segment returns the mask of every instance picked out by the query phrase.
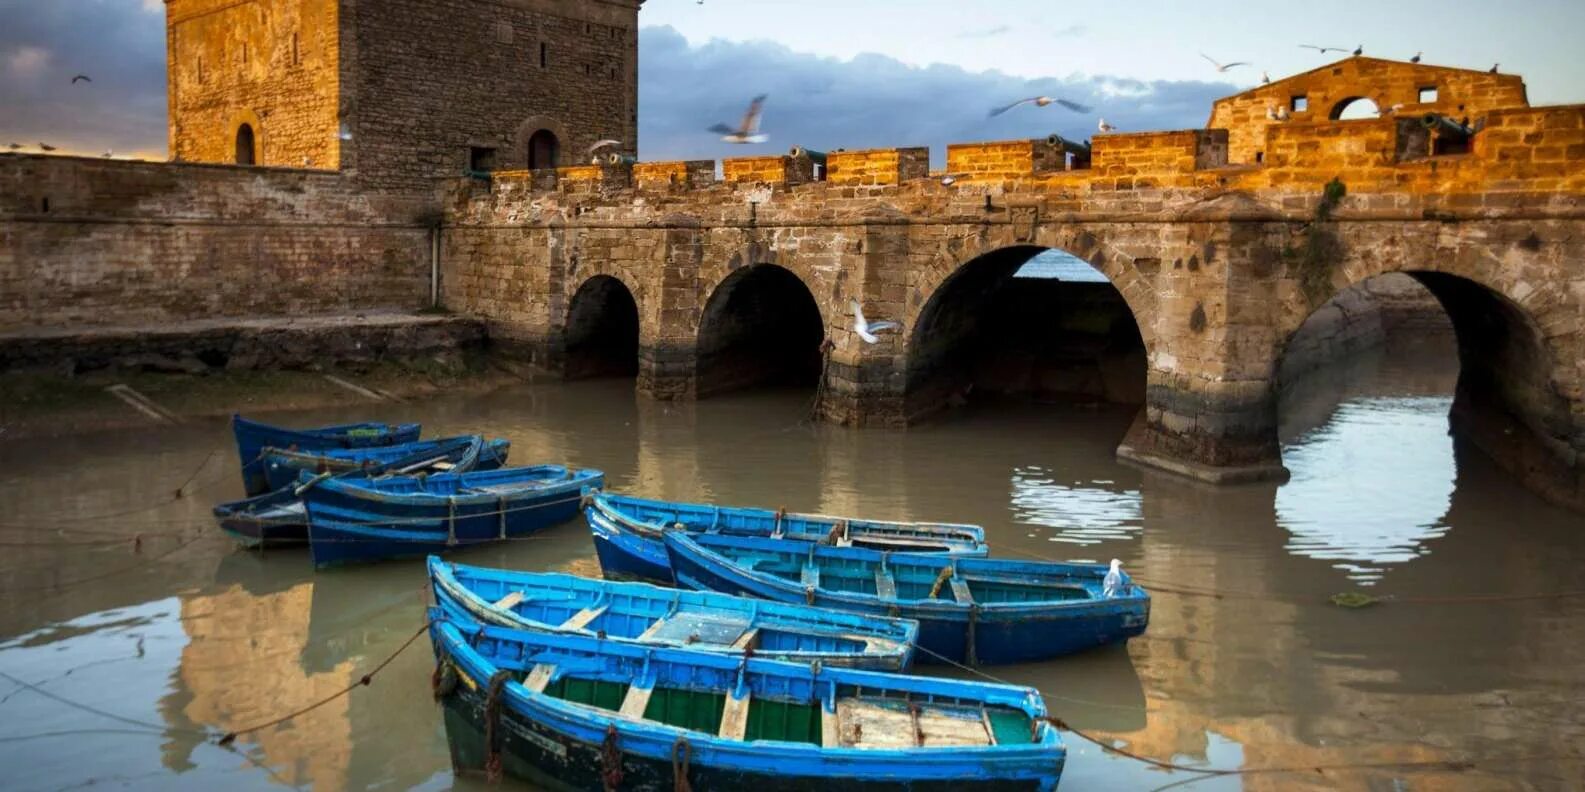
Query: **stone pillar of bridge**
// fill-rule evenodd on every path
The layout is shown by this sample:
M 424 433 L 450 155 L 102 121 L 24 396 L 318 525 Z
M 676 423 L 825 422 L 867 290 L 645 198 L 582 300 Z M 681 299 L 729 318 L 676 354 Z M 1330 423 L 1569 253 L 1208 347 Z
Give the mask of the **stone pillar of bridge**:
M 653 334 L 643 339 L 640 344 L 637 389 L 641 394 L 660 400 L 690 399 L 696 394 L 696 349 L 697 327 L 705 296 L 699 294 L 698 275 L 703 255 L 703 232 L 699 218 L 686 215 L 670 215 L 663 220 L 664 241 L 659 250 L 659 288 L 654 292 L 658 305 L 658 317 Z
M 1286 478 L 1277 437 L 1277 393 L 1274 381 L 1280 259 L 1259 229 L 1225 222 L 1205 222 L 1173 231 L 1186 238 L 1166 242 L 1158 272 L 1149 284 L 1138 282 L 1123 285 L 1124 290 L 1148 288 L 1155 292 L 1150 328 L 1141 328 L 1148 340 L 1149 358 L 1145 404 L 1118 449 L 1119 458 L 1217 484 Z M 1132 303 L 1147 302 L 1129 295 Z
M 909 244 L 907 217 L 891 209 L 875 209 L 860 230 L 859 250 L 840 256 L 841 285 L 832 306 L 832 318 L 828 323 L 828 333 L 832 346 L 824 368 L 818 411 L 825 420 L 852 426 L 904 426 L 905 357 L 903 332 L 884 331 L 876 344 L 865 343 L 854 330 L 852 303 L 855 299 L 862 304 L 869 321 L 896 320 L 904 315 L 907 283 Z

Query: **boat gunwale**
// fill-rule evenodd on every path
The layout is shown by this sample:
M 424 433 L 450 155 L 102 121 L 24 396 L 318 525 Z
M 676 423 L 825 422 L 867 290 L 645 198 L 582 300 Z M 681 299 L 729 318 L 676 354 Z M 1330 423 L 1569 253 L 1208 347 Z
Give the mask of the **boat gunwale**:
M 756 650 L 756 654 L 781 658 L 807 658 L 794 663 L 823 659 L 826 663 L 860 659 L 893 661 L 899 670 L 909 667 L 920 626 L 916 620 L 825 610 L 766 600 L 751 600 L 717 592 L 673 589 L 640 582 L 591 581 L 599 585 L 589 587 L 599 603 L 617 595 L 671 603 L 674 612 L 687 600 L 687 607 L 745 616 L 745 628 L 779 631 L 807 630 L 818 636 L 863 643 L 864 649 L 858 652 L 807 650 L 784 651 Z M 495 577 L 509 587 L 508 579 L 519 576 L 553 585 L 560 579 L 589 580 L 557 573 L 515 571 L 452 563 L 431 554 L 427 567 L 432 587 L 456 600 L 471 614 L 481 610 L 497 621 L 495 626 L 560 634 L 596 635 L 586 627 L 572 629 L 530 620 L 486 600 L 460 579 L 459 573 L 479 578 Z M 745 650 L 724 646 L 698 644 L 687 647 L 696 651 L 742 656 Z M 737 611 L 709 602 L 713 599 L 744 601 L 744 610 Z M 605 638 L 658 646 L 676 646 L 672 643 L 648 643 L 637 638 Z M 819 618 L 798 619 L 798 609 L 813 611 Z M 579 592 L 575 585 L 563 586 L 562 591 Z
M 1145 589 L 1128 581 L 1129 594 L 1110 598 L 1094 596 L 1084 599 L 988 603 L 963 603 L 956 600 L 885 598 L 870 593 L 832 589 L 817 585 L 812 589 L 816 595 L 847 606 L 869 609 L 907 608 L 935 618 L 946 617 L 965 619 L 972 610 L 984 616 L 1038 618 L 1049 616 L 1053 618 L 1073 618 L 1075 613 L 1115 605 L 1149 604 L 1151 598 Z M 672 532 L 665 537 L 669 554 L 674 551 L 703 557 L 740 578 L 794 597 L 807 597 L 808 587 L 774 574 L 746 567 L 714 551 L 686 533 Z M 941 558 L 927 554 L 885 553 L 855 548 L 835 548 L 802 541 L 815 547 L 818 554 L 827 551 L 876 553 L 886 556 L 888 561 L 904 555 L 911 560 Z M 992 560 L 1026 564 L 1057 563 L 1062 562 L 1025 562 L 1003 559 L 961 559 L 967 561 Z M 734 541 L 752 537 L 714 537 Z M 777 552 L 793 553 L 785 548 L 778 548 Z
M 887 527 L 900 530 L 898 538 L 908 538 L 900 531 L 912 531 L 922 538 L 935 538 L 948 543 L 972 545 L 971 551 L 986 552 L 987 544 L 983 527 L 971 524 L 882 520 L 813 513 L 787 511 L 780 514 L 782 519 L 834 525 L 845 522 L 849 525 Z M 760 507 L 728 506 L 667 501 L 606 492 L 594 493 L 591 506 L 623 527 L 630 528 L 637 533 L 659 537 L 675 528 L 640 518 L 617 505 L 624 502 L 649 506 L 659 509 L 668 506 L 701 511 L 720 510 L 774 517 L 778 512 Z M 756 535 L 751 532 L 720 530 L 725 535 Z M 962 555 L 962 552 L 943 552 L 935 555 Z M 877 530 L 878 534 L 885 535 L 885 530 Z
M 562 470 L 564 477 L 537 485 L 501 493 L 478 491 L 465 491 L 454 494 L 418 492 L 388 492 L 363 484 L 360 478 L 330 478 L 314 482 L 314 489 L 327 489 L 355 502 L 391 506 L 433 507 L 452 506 L 497 505 L 576 489 L 581 495 L 583 489 L 598 486 L 590 481 L 604 482 L 604 471 L 591 468 L 574 468 L 566 465 L 548 464 L 542 465 L 505 467 L 492 470 L 430 476 L 429 480 L 446 477 L 458 479 L 459 489 L 466 489 L 462 477 L 474 475 L 483 476 L 502 475 L 514 471 L 543 470 Z M 306 484 L 317 478 L 310 471 L 303 471 L 299 476 L 299 484 Z M 399 476 L 378 480 L 367 480 L 371 485 L 414 476 Z M 313 497 L 311 488 L 305 498 L 312 503 Z M 336 507 L 338 511 L 354 511 L 349 507 Z

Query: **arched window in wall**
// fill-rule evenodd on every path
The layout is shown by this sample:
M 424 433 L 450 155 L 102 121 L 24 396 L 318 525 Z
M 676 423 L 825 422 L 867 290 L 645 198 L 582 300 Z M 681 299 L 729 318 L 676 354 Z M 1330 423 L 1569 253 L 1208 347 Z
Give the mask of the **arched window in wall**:
M 257 164 L 255 134 L 251 124 L 243 123 L 237 129 L 235 141 L 235 163 L 241 165 L 253 165 Z
M 559 152 L 559 142 L 553 133 L 544 129 L 540 129 L 531 136 L 528 142 L 528 169 L 535 169 L 554 168 L 558 166 Z

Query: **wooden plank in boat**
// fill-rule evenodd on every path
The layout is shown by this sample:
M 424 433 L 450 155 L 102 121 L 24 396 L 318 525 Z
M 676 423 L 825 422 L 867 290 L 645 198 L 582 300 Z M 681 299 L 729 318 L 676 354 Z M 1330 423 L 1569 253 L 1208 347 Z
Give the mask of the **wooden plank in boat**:
M 972 594 L 966 582 L 960 578 L 955 577 L 950 580 L 950 585 L 955 599 L 958 603 L 967 604 L 971 604 L 974 602 Z
M 922 747 L 961 746 L 987 746 L 993 743 L 991 733 L 986 727 L 982 710 L 921 706 L 918 711 L 917 727 Z
M 524 592 L 520 591 L 512 591 L 494 603 L 495 608 L 510 610 L 525 599 Z
M 801 584 L 807 587 L 816 588 L 820 587 L 820 571 L 818 565 L 806 563 L 801 570 L 800 576 Z
M 436 471 L 445 472 L 455 469 L 456 465 L 452 463 L 444 461 L 434 462 L 432 466 Z
M 571 630 L 582 630 L 607 610 L 608 605 L 603 604 L 582 609 L 573 615 L 560 626 L 564 629 Z
M 542 663 L 535 665 L 523 684 L 529 690 L 536 693 L 542 693 L 548 685 L 555 670 L 555 665 Z
M 626 717 L 637 719 L 642 719 L 646 711 L 653 692 L 653 687 L 639 687 L 635 685 L 628 689 L 620 709 L 620 714 Z
M 917 735 L 913 716 L 905 702 L 846 698 L 837 702 L 838 744 L 844 747 L 878 749 L 917 748 Z
M 655 622 L 635 639 L 640 642 L 652 640 L 659 631 L 663 629 L 668 620 L 667 618 L 661 618 Z
M 755 627 L 745 631 L 731 644 L 731 648 L 736 649 L 744 649 L 749 647 L 757 636 L 760 628 Z
M 746 734 L 750 700 L 752 696 L 746 693 L 742 699 L 737 699 L 729 695 L 726 700 L 718 736 L 735 741 L 742 741 Z
M 822 745 L 828 747 L 835 747 L 841 745 L 840 715 L 838 711 L 827 711 L 821 708 Z

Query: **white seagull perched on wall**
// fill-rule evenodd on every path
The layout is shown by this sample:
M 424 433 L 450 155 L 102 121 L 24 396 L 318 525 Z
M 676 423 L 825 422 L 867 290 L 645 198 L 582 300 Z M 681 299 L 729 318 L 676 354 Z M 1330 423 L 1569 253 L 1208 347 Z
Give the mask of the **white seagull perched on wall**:
M 1046 107 L 1052 104 L 1056 104 L 1076 113 L 1088 113 L 1092 111 L 1091 107 L 1075 102 L 1063 99 L 1044 96 L 1037 96 L 1019 100 L 1008 105 L 992 109 L 989 114 L 990 117 L 998 116 L 1022 105 L 1032 103 L 1038 107 Z
M 1102 117 L 1098 122 L 1097 128 L 1100 133 L 1109 133 L 1117 131 L 1117 126 L 1110 124 Z
M 899 323 L 891 321 L 868 322 L 863 313 L 861 305 L 856 299 L 851 302 L 855 318 L 853 328 L 862 340 L 869 344 L 876 344 L 879 340 L 875 333 L 880 331 L 901 329 Z
M 759 133 L 760 118 L 767 95 L 762 94 L 753 99 L 738 128 L 734 129 L 722 123 L 710 127 L 708 131 L 722 135 L 722 140 L 729 143 L 740 144 L 762 143 L 768 141 L 768 136 Z

